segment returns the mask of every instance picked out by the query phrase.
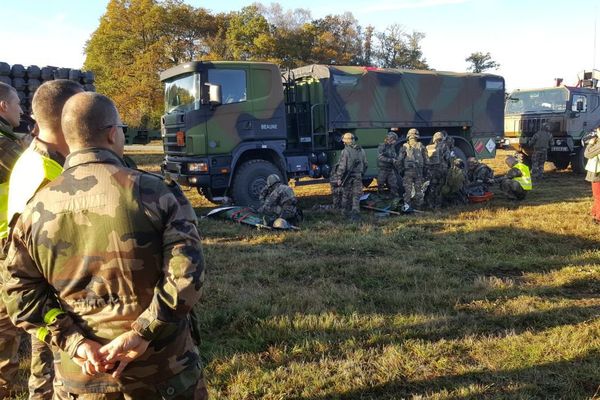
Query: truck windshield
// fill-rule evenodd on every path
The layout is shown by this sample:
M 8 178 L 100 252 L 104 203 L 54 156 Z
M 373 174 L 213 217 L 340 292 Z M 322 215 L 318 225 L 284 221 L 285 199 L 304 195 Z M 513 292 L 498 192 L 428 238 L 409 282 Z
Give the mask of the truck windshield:
M 561 88 L 555 88 L 557 89 L 543 90 L 521 91 L 512 92 L 506 102 L 505 114 L 512 114 L 541 113 L 546 112 L 564 112 L 566 109 L 566 105 L 568 98 L 568 91 Z
M 180 76 L 165 82 L 165 109 L 166 113 L 191 111 L 198 109 L 200 104 L 199 75 L 197 74 L 190 74 Z

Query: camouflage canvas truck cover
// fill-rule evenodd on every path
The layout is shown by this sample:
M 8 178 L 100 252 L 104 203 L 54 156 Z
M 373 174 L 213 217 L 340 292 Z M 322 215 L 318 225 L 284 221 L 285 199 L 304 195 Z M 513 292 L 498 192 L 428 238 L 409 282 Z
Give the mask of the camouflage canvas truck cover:
M 343 132 L 354 132 L 371 160 L 367 178 L 374 178 L 378 173 L 375 160 L 377 147 L 391 127 L 400 127 L 403 134 L 411 127 L 420 128 L 424 142 L 437 130 L 444 129 L 456 138 L 459 156 L 493 157 L 495 150 L 495 140 L 502 134 L 503 120 L 504 81 L 502 77 L 484 74 L 459 74 L 425 71 L 386 70 L 361 67 L 341 67 L 313 65 L 282 73 L 277 66 L 267 62 L 189 62 L 161 73 L 161 79 L 165 84 L 165 114 L 161 120 L 165 159 L 162 167 L 164 175 L 185 185 L 195 187 L 210 200 L 218 201 L 221 196 L 231 196 L 237 204 L 256 205 L 267 176 L 275 172 L 284 180 L 306 177 L 327 178 L 343 146 L 340 139 Z
M 529 146 L 530 138 L 547 123 L 553 137 L 552 144 L 549 151 L 548 161 L 553 162 L 558 169 L 564 169 L 571 165 L 574 172 L 582 174 L 585 170 L 584 145 L 581 139 L 600 125 L 600 95 L 598 89 L 598 80 L 600 76 L 600 70 L 591 72 L 583 72 L 580 76 L 579 83 L 575 86 L 560 85 L 553 87 L 534 89 L 515 90 L 507 97 L 505 112 L 505 136 L 502 147 L 518 150 L 530 155 L 533 151 Z
M 357 136 L 361 145 L 367 152 L 369 160 L 368 177 L 377 176 L 377 145 L 381 142 L 390 127 L 399 127 L 401 142 L 407 131 L 413 127 L 419 129 L 422 141 L 427 143 L 436 131 L 445 130 L 454 137 L 460 157 L 490 158 L 495 156 L 496 143 L 503 134 L 504 79 L 496 75 L 413 70 L 385 69 L 367 67 L 310 65 L 293 70 L 292 75 L 296 82 L 296 99 L 310 100 L 313 108 L 312 123 L 316 130 L 329 134 L 329 139 L 322 136 L 317 138 L 320 142 L 318 148 L 330 149 L 338 143 L 340 134 L 349 130 Z

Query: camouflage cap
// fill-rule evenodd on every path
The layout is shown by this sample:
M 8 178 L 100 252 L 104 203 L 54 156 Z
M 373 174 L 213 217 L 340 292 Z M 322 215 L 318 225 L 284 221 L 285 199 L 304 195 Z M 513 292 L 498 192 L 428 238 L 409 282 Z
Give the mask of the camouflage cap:
M 281 178 L 276 174 L 272 174 L 267 177 L 267 184 L 269 187 L 277 183 L 279 183 L 281 182 Z
M 477 158 L 473 157 L 469 157 L 467 160 L 468 165 L 476 165 L 478 162 Z
M 453 160 L 454 167 L 455 166 L 459 168 L 464 169 L 464 161 L 462 159 L 458 158 L 457 158 Z
M 347 132 L 343 134 L 342 138 L 342 142 L 346 144 L 350 144 L 354 142 L 355 139 L 353 134 L 351 132 Z
M 437 132 L 435 132 L 433 136 L 432 141 L 435 143 L 439 142 L 443 140 L 445 136 L 443 132 L 439 131 Z
M 407 138 L 410 137 L 414 137 L 419 138 L 419 131 L 415 128 L 410 128 L 407 134 Z

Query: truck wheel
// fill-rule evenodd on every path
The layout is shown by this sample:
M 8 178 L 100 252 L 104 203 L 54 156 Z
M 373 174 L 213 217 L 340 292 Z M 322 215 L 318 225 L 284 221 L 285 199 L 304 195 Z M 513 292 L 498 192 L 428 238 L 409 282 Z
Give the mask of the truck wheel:
M 198 187 L 197 189 L 198 193 L 214 204 L 220 204 L 221 202 L 214 199 L 220 198 L 222 199 L 225 194 L 225 189 L 219 189 L 213 190 L 209 188 L 202 188 Z
M 570 160 L 568 156 L 558 156 L 550 160 L 555 166 L 557 170 L 563 170 L 567 168 L 569 166 Z
M 583 146 L 576 149 L 575 153 L 571 158 L 571 165 L 573 172 L 578 173 L 576 174 L 581 174 L 585 173 L 585 168 L 586 160 L 584 156 L 584 148 Z
M 232 196 L 235 204 L 256 207 L 260 206 L 259 194 L 266 184 L 267 177 L 272 174 L 278 174 L 282 181 L 285 181 L 281 172 L 273 163 L 259 159 L 246 162 L 239 167 L 236 172 L 234 177 L 232 191 Z

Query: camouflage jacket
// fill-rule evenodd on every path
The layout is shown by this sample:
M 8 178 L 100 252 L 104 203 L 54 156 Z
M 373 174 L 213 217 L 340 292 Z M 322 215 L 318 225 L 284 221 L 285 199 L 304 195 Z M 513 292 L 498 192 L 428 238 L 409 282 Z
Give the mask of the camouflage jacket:
M 529 139 L 528 144 L 530 147 L 537 151 L 547 151 L 551 145 L 553 136 L 550 132 L 543 130 L 538 131 Z
M 443 141 L 437 143 L 433 143 L 425 147 L 427 151 L 428 156 L 426 162 L 426 164 L 429 169 L 435 169 L 448 170 L 451 157 L 451 153 L 448 147 Z
M 394 163 L 397 161 L 398 155 L 395 145 L 385 144 L 387 143 L 383 143 L 378 145 L 378 159 L 377 157 L 378 165 L 379 169 L 394 169 Z
M 412 169 L 422 173 L 428 158 L 426 149 L 421 142 L 417 142 L 416 144 L 411 146 L 409 143 L 405 143 L 402 148 L 400 158 L 402 159 L 404 170 L 408 170 Z
M 12 169 L 18 158 L 25 149 L 18 137 L 14 134 L 11 126 L 4 119 L 0 118 L 0 242 L 2 242 L 8 235 L 8 223 L 7 219 L 8 205 L 8 192 L 9 180 Z M 0 243 L 0 247 L 3 245 Z
M 30 202 L 15 225 L 7 258 L 2 270 L 2 297 L 13 322 L 51 344 L 61 357 L 56 366 L 58 380 L 69 393 L 120 392 L 124 384 L 141 380 L 154 383 L 161 382 L 198 363 L 199 356 L 190 334 L 188 313 L 199 298 L 204 277 L 204 260 L 194 211 L 178 186 L 167 186 L 160 177 L 125 167 L 121 158 L 106 149 L 93 148 L 74 152 L 66 159 L 64 172 L 38 192 Z M 84 375 L 72 359 L 78 345 L 86 337 L 104 344 L 131 328 L 151 342 L 148 351 L 128 366 L 118 381 L 108 374 Z
M 273 214 L 281 214 L 284 209 L 289 213 L 294 214 L 297 202 L 293 189 L 287 185 L 279 183 L 269 188 L 269 191 L 262 205 L 258 211 L 262 213 Z
M 361 147 L 356 144 L 349 145 L 346 145 L 342 151 L 339 159 L 337 172 L 341 178 L 348 174 L 353 178 L 362 179 L 363 174 L 365 173 L 368 167 L 368 164 L 365 152 Z
M 467 174 L 469 183 L 470 184 L 490 183 L 494 179 L 494 174 L 490 167 L 483 163 L 479 163 L 473 170 L 469 170 Z

